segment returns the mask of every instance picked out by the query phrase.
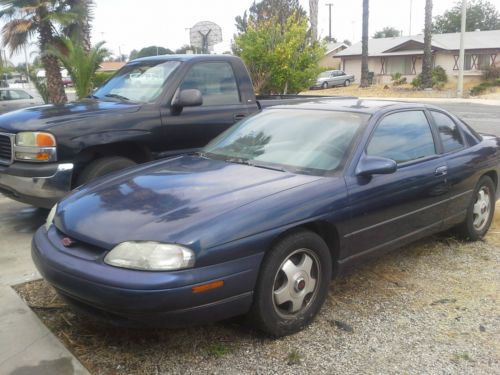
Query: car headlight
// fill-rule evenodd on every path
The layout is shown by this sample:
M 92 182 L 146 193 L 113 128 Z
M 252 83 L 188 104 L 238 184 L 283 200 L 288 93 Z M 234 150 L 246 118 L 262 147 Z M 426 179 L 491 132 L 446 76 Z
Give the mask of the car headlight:
M 41 162 L 56 161 L 56 139 L 52 134 L 44 132 L 21 132 L 16 135 L 14 150 L 14 156 L 16 160 L 23 161 L 37 161 Z
M 193 267 L 195 262 L 195 256 L 192 250 L 180 245 L 145 241 L 139 241 L 137 242 L 131 241 L 121 243 L 112 249 L 105 257 L 104 262 L 109 265 L 124 268 L 152 271 L 168 271 L 189 268 Z
M 50 211 L 47 217 L 45 224 L 45 229 L 48 231 L 53 223 L 54 218 L 57 210 L 57 204 L 55 204 Z

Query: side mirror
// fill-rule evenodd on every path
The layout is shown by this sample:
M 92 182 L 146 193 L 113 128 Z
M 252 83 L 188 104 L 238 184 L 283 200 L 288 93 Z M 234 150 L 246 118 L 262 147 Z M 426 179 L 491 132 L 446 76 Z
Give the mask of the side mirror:
M 397 171 L 397 164 L 394 160 L 386 158 L 381 157 L 369 156 L 365 156 L 361 158 L 356 169 L 356 175 L 361 176 L 369 176 L 379 174 L 391 174 Z
M 180 108 L 187 107 L 195 106 L 199 106 L 203 104 L 203 98 L 200 90 L 196 89 L 185 89 L 179 91 L 175 97 L 172 102 L 172 106 Z

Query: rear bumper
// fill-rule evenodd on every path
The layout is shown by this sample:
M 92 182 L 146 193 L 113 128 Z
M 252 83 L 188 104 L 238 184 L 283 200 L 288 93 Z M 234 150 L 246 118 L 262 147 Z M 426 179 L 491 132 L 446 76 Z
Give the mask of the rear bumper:
M 45 165 L 37 164 L 15 163 L 7 167 L 0 167 L 0 192 L 13 199 L 39 207 L 50 208 L 68 193 L 71 189 L 72 176 L 74 167 L 72 163 L 52 164 Z
M 262 256 L 261 254 L 214 265 L 186 270 L 171 272 L 152 272 L 122 269 L 105 265 L 102 260 L 105 254 L 92 258 L 88 252 L 80 256 L 78 247 L 67 249 L 59 249 L 53 243 L 54 236 L 46 232 L 43 227 L 37 231 L 32 242 L 32 258 L 37 268 L 45 279 L 76 309 L 114 324 L 131 326 L 162 327 L 175 327 L 212 322 L 243 314 L 249 311 L 252 303 L 253 292 Z M 219 288 L 200 293 L 193 293 L 192 287 L 219 280 L 224 280 L 224 285 Z

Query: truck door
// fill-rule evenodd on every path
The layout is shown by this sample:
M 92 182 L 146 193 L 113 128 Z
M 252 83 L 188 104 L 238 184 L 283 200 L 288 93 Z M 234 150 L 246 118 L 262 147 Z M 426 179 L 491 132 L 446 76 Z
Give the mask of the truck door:
M 233 69 L 230 63 L 221 61 L 199 62 L 190 68 L 180 85 L 179 89 L 198 89 L 202 94 L 203 102 L 201 106 L 183 108 L 181 113 L 173 113 L 168 107 L 162 111 L 162 122 L 164 126 L 165 134 L 166 150 L 187 151 L 202 147 L 215 137 L 241 119 L 250 114 L 249 109 L 241 97 Z

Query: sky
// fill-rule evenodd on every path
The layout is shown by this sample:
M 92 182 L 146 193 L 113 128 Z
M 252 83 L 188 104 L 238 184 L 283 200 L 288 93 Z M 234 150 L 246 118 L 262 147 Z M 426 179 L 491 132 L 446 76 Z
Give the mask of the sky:
M 173 50 L 185 44 L 189 44 L 189 28 L 199 21 L 211 21 L 221 26 L 223 42 L 215 46 L 215 52 L 222 52 L 230 50 L 231 40 L 235 32 L 234 18 L 250 7 L 254 0 L 95 0 L 96 5 L 93 24 L 92 41 L 94 43 L 104 40 L 107 48 L 117 55 L 121 52 L 128 55 L 131 50 L 153 45 L 159 45 Z M 404 36 L 410 34 L 410 8 L 411 10 L 411 31 L 412 35 L 421 33 L 423 28 L 425 0 L 370 0 L 370 20 L 369 24 L 370 34 L 387 26 L 392 26 L 402 31 Z M 344 38 L 356 43 L 361 39 L 362 0 L 319 0 L 318 32 L 320 37 L 328 36 L 328 10 L 327 3 L 332 3 L 332 36 L 343 42 Z M 433 16 L 441 14 L 455 4 L 456 0 L 434 0 Z M 24 61 L 24 55 L 11 57 L 15 64 Z M 300 0 L 301 5 L 308 11 L 308 0 Z M 497 7 L 500 11 L 500 0 L 490 0 Z

